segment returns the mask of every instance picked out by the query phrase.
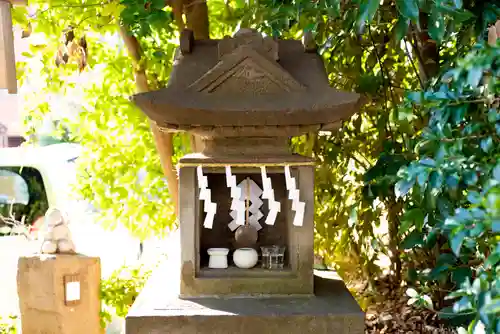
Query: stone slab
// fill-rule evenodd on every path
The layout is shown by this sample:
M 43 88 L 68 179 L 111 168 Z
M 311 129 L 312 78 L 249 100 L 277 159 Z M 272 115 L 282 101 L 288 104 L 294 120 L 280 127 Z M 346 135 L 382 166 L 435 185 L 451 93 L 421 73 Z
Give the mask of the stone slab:
M 23 334 L 102 334 L 103 330 L 100 325 L 100 263 L 99 258 L 89 257 L 78 255 L 34 255 L 19 258 L 17 275 L 19 302 Z M 80 298 L 78 302 L 67 303 L 65 295 L 65 282 L 68 277 L 77 277 L 80 284 Z
M 330 272 L 315 272 L 315 295 L 307 297 L 277 297 L 255 298 L 247 297 L 180 299 L 174 289 L 168 289 L 172 284 L 167 276 L 152 278 L 132 307 L 126 319 L 126 334 L 146 334 L 164 333 L 187 334 L 203 333 L 218 334 L 275 334 L 280 333 L 303 334 L 311 333 L 320 334 L 362 334 L 364 330 L 364 314 L 341 280 Z

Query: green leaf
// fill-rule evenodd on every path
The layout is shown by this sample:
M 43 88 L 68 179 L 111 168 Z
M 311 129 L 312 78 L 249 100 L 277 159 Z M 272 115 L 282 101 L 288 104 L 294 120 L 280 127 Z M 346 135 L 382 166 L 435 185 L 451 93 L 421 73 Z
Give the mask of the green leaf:
M 421 160 L 420 159 L 420 164 L 428 167 L 434 167 L 436 166 L 436 162 L 433 159 L 429 158 L 425 158 Z
M 407 18 L 411 20 L 415 23 L 418 23 L 419 19 L 419 10 L 417 0 L 396 0 L 396 4 L 397 8 L 402 15 Z
M 448 271 L 450 270 L 451 266 L 448 264 L 442 264 L 444 265 L 440 265 L 432 269 L 433 270 L 429 273 L 429 277 L 427 277 L 431 280 L 439 280 L 443 278 L 448 276 Z
M 436 264 L 437 266 L 441 266 L 446 265 L 448 268 L 456 264 L 457 260 L 457 259 L 453 254 L 449 253 L 443 253 L 438 256 Z
M 429 295 L 426 295 L 422 296 L 422 301 L 424 306 L 430 309 L 434 309 L 432 300 Z
M 492 222 L 492 231 L 495 233 L 500 233 L 500 219 L 494 219 Z
M 473 308 L 472 304 L 469 299 L 468 296 L 465 296 L 463 297 L 453 305 L 453 312 L 458 313 L 465 312 L 470 310 Z
M 431 248 L 436 244 L 438 235 L 438 231 L 436 229 L 432 229 L 427 235 L 425 241 L 425 245 L 426 247 Z
M 418 301 L 419 299 L 415 297 L 412 297 L 408 299 L 407 304 L 408 305 L 412 305 Z
M 483 139 L 482 139 L 480 144 L 481 148 L 485 153 L 489 153 L 493 147 L 493 140 L 491 136 L 488 137 Z
M 452 114 L 452 118 L 455 124 L 458 124 L 464 121 L 465 116 L 467 112 L 468 108 L 467 104 L 462 104 L 464 105 L 460 105 L 453 109 Z
M 424 224 L 424 220 L 425 216 L 423 211 L 419 208 L 415 208 L 408 211 L 403 215 L 401 225 L 398 232 L 401 235 L 407 232 L 411 227 L 415 226 L 417 230 L 421 231 Z
M 415 230 L 412 232 L 403 240 L 402 245 L 403 249 L 411 249 L 417 246 L 423 245 L 424 241 L 423 240 L 423 235 L 420 231 Z
M 496 314 L 496 315 L 500 314 L 500 297 L 496 297 L 498 298 L 493 299 L 490 303 L 484 306 L 481 311 L 487 314 Z
M 380 0 L 366 0 L 361 2 L 358 18 L 358 26 L 362 26 L 366 23 L 370 23 L 372 20 L 380 4 Z
M 441 309 L 438 313 L 437 313 L 440 319 L 452 319 L 458 316 L 456 314 L 455 315 L 453 309 L 451 306 Z M 467 334 L 467 331 L 464 333 Z
M 431 187 L 431 189 L 436 190 L 441 189 L 442 186 L 444 181 L 443 175 L 438 171 L 432 171 L 429 178 L 429 184 Z
M 416 297 L 418 296 L 418 292 L 414 289 L 412 288 L 408 288 L 406 291 L 406 295 L 410 297 Z
M 33 58 L 33 54 L 28 52 L 22 52 L 21 54 L 25 57 L 29 58 Z
M 461 9 L 463 5 L 463 4 L 462 0 L 453 0 L 453 2 L 455 6 L 456 9 Z
M 479 204 L 482 200 L 482 199 L 480 195 L 477 191 L 469 191 L 467 194 L 467 200 L 472 204 Z
M 415 103 L 417 104 L 421 104 L 423 100 L 424 97 L 422 92 L 411 92 L 406 95 L 406 96 L 410 101 Z
M 459 287 L 465 282 L 467 278 L 471 279 L 472 275 L 472 271 L 470 268 L 466 267 L 460 267 L 453 270 L 452 275 L 452 281 Z
M 466 236 L 466 231 L 462 230 L 459 231 L 453 234 L 450 240 L 450 246 L 454 254 L 458 257 L 460 256 L 460 251 L 464 240 Z
M 451 188 L 453 189 L 458 187 L 460 181 L 458 177 L 455 175 L 450 175 L 446 177 L 446 185 Z
M 155 9 L 161 10 L 162 9 L 166 6 L 164 0 L 149 0 L 152 1 L 152 7 Z
M 312 32 L 316 31 L 317 27 L 317 23 L 312 23 L 308 24 L 304 29 L 304 32 Z
M 488 121 L 491 123 L 495 123 L 500 120 L 500 112 L 495 108 L 491 108 L 488 112 Z
M 488 269 L 497 266 L 500 261 L 500 252 L 495 252 L 491 254 L 490 255 L 485 262 L 485 268 Z
M 437 8 L 438 7 L 434 6 L 431 11 L 429 23 L 429 34 L 432 39 L 438 42 L 442 41 L 443 38 L 445 34 L 446 28 L 444 20 L 444 18 Z
M 471 86 L 472 88 L 476 88 L 478 86 L 481 79 L 483 75 L 483 71 L 481 67 L 471 67 L 473 68 L 469 69 L 467 77 L 467 84 Z
M 417 175 L 417 180 L 418 184 L 423 188 L 420 189 L 425 189 L 425 187 L 424 187 L 428 179 L 429 175 L 429 174 L 428 170 L 424 169 L 422 169 Z
M 464 173 L 464 180 L 466 184 L 470 186 L 475 185 L 478 181 L 478 176 L 476 172 L 474 171 L 468 171 Z
M 403 39 L 405 38 L 408 32 L 410 21 L 409 19 L 402 16 L 400 16 L 394 28 L 394 38 L 397 43 L 398 43 Z
M 395 194 L 397 198 L 402 197 L 406 195 L 413 186 L 415 183 L 415 179 L 413 179 L 408 181 L 406 180 L 402 180 L 396 183 L 395 188 Z

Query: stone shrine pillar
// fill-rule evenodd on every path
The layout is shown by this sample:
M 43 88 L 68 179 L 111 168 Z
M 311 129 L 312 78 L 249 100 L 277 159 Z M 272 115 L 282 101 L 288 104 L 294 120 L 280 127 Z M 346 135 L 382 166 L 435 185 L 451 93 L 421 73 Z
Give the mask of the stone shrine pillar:
M 23 334 L 100 334 L 104 332 L 100 324 L 100 312 L 101 308 L 100 295 L 100 282 L 101 272 L 100 259 L 95 257 L 89 257 L 75 253 L 65 218 L 59 210 L 49 210 L 45 217 L 46 231 L 45 239 L 42 249 L 42 253 L 19 258 L 17 279 L 19 302 Z
M 36 255 L 20 258 L 18 266 L 18 291 L 23 334 L 92 334 L 103 333 L 100 324 L 100 262 L 99 258 L 88 257 L 80 255 L 72 255 L 59 254 L 55 255 Z

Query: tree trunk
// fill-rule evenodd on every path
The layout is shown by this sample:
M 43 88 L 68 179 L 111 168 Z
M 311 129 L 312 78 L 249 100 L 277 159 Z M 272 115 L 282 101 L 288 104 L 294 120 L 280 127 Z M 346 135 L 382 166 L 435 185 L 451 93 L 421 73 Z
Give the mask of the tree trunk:
M 193 31 L 194 38 L 199 40 L 206 39 L 210 39 L 209 32 L 209 28 L 208 9 L 207 5 L 206 0 L 184 0 L 184 10 L 186 17 L 186 22 L 187 28 Z M 200 152 L 203 148 L 203 144 L 200 137 L 191 134 L 190 142 L 191 140 L 191 148 L 193 152 Z
M 176 215 L 178 214 L 178 183 L 177 174 L 172 162 L 173 148 L 173 141 L 172 134 L 160 131 L 156 124 L 154 122 L 150 122 L 150 124 L 161 162 L 162 168 L 167 180 L 168 189 L 174 206 Z M 134 63 L 136 86 L 138 92 L 148 92 L 150 89 L 145 70 L 145 64 L 139 65 L 142 55 L 142 51 L 138 41 L 134 36 L 129 34 L 125 27 L 121 26 L 120 29 L 120 33 L 128 52 Z
M 0 0 L 0 89 L 7 89 L 9 94 L 16 94 L 17 92 L 16 65 L 14 48 L 13 27 L 11 10 L 12 4 L 8 1 Z
M 206 0 L 185 0 L 184 5 L 185 15 L 186 13 L 187 28 L 193 31 L 195 39 L 210 39 L 209 32 L 208 7 L 207 6 Z
M 209 39 L 209 30 L 208 9 L 206 1 L 201 0 L 171 0 L 168 4 L 172 7 L 176 23 L 179 30 L 185 29 L 185 25 L 182 17 L 183 11 L 186 17 L 186 21 L 187 28 L 193 31 L 195 39 Z M 172 158 L 174 153 L 172 133 L 164 132 L 152 121 L 150 124 L 159 155 L 163 171 L 166 177 L 170 195 L 175 206 L 175 212 L 178 216 L 178 180 L 176 171 L 173 165 Z M 135 74 L 136 85 L 138 92 L 145 92 L 150 91 L 150 88 L 145 71 L 145 64 L 140 65 L 140 61 L 142 56 L 142 51 L 136 38 L 128 33 L 125 27 L 121 27 L 120 32 L 127 48 L 128 52 L 134 63 L 136 69 Z M 202 148 L 202 144 L 199 137 L 192 136 L 191 140 L 193 152 L 199 152 Z
M 429 18 L 427 13 L 420 12 L 419 19 L 421 28 L 420 32 L 414 27 L 413 43 L 414 51 L 419 62 L 419 70 L 421 79 L 425 86 L 427 85 L 430 79 L 439 73 L 439 49 L 436 42 L 432 39 L 428 33 L 429 23 Z

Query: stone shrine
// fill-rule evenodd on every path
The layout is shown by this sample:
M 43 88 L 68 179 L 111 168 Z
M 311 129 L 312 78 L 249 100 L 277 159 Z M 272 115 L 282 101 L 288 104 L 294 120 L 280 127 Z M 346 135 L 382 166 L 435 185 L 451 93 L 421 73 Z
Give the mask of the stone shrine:
M 178 274 L 166 273 L 159 280 L 148 283 L 127 316 L 126 333 L 217 333 L 363 333 L 365 316 L 341 281 L 328 272 L 314 273 L 313 235 L 314 231 L 314 159 L 290 153 L 289 146 L 290 137 L 323 130 L 332 130 L 358 110 L 363 101 L 358 94 L 337 91 L 331 87 L 323 64 L 310 35 L 306 34 L 303 41 L 272 39 L 250 29 L 241 29 L 235 36 L 217 40 L 194 40 L 191 32 L 186 30 L 182 33 L 168 86 L 158 91 L 134 95 L 133 100 L 162 131 L 187 131 L 200 137 L 204 143 L 202 152 L 187 155 L 179 160 L 179 217 L 181 241 L 181 267 Z M 168 289 L 173 284 L 178 284 L 178 289 Z

